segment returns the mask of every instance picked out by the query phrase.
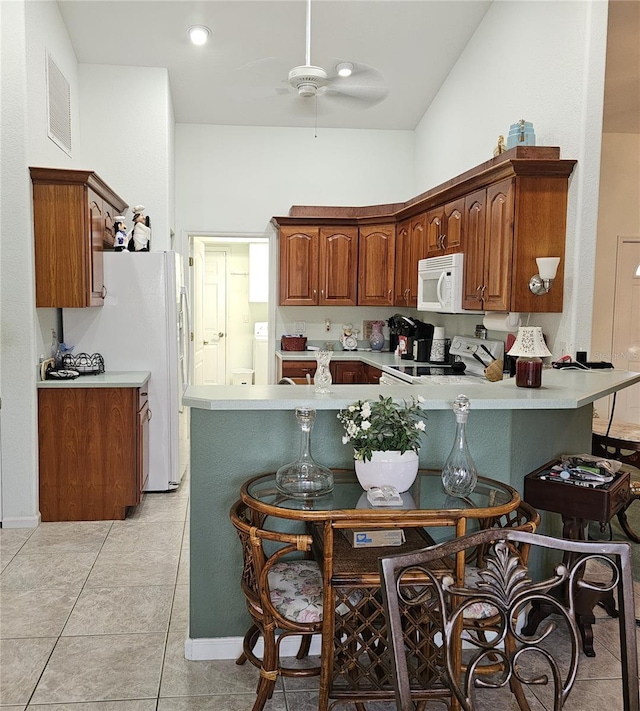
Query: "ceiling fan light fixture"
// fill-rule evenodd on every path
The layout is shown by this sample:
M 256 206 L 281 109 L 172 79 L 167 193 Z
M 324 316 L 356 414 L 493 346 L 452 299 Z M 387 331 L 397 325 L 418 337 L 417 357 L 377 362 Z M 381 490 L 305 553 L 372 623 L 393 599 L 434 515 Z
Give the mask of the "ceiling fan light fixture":
M 307 98 L 316 95 L 319 88 L 326 85 L 327 75 L 324 69 L 311 65 L 304 65 L 293 68 L 289 73 L 288 80 L 291 87 L 297 90 L 299 96 Z
M 347 62 L 342 62 L 336 65 L 336 71 L 340 77 L 348 77 L 352 74 L 354 67 L 353 63 Z
M 190 40 L 193 44 L 197 46 L 201 46 L 205 44 L 208 40 L 211 33 L 210 29 L 208 27 L 201 25 L 195 25 L 188 28 L 188 33 Z

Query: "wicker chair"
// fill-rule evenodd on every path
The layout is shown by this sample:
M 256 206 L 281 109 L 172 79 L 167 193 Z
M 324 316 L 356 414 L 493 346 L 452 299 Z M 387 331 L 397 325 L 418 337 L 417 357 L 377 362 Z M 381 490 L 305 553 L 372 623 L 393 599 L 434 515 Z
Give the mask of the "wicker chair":
M 594 559 L 612 571 L 611 582 L 598 584 L 605 589 L 617 589 L 620 612 L 620 625 L 624 711 L 639 711 L 637 654 L 635 632 L 633 586 L 629 545 L 625 543 L 593 543 L 552 538 L 518 530 L 488 529 L 412 553 L 381 558 L 380 566 L 394 670 L 397 709 L 403 711 L 410 711 L 414 708 L 411 696 L 402 619 L 409 609 L 414 616 L 416 606 L 440 617 L 443 633 L 442 662 L 446 669 L 447 682 L 464 710 L 473 711 L 475 698 L 482 693 L 482 688 L 510 688 L 522 710 L 529 711 L 522 686 L 551 684 L 552 699 L 547 706 L 559 711 L 565 703 L 576 677 L 580 645 L 580 637 L 575 618 L 575 597 L 580 588 L 592 588 L 597 584 L 586 582 L 582 576 L 588 561 Z M 444 558 L 469 550 L 486 549 L 490 544 L 491 548 L 484 556 L 479 582 L 474 585 L 456 585 L 452 576 L 438 577 L 431 572 L 430 566 Z M 467 633 L 464 640 L 472 647 L 464 667 L 460 663 L 461 630 L 464 624 L 464 610 L 479 602 L 489 604 L 497 610 L 500 618 L 497 634 L 490 639 Z M 523 546 L 533 546 L 566 552 L 567 562 L 557 566 L 552 577 L 533 583 L 517 549 Z M 525 637 L 517 626 L 526 606 L 534 600 L 542 600 L 560 617 Z M 566 627 L 571 651 L 569 662 L 560 663 L 553 657 L 559 646 L 552 634 L 560 622 Z M 502 672 L 497 679 L 478 674 L 478 667 L 497 656 L 502 664 Z M 404 576 L 414 577 L 420 573 L 428 582 L 418 595 L 404 593 L 412 588 L 403 584 Z M 526 674 L 527 660 L 532 662 L 533 672 Z
M 253 621 L 243 640 L 243 652 L 236 663 L 243 664 L 248 660 L 261 670 L 253 710 L 260 711 L 273 693 L 278 675 L 293 677 L 319 676 L 321 667 L 291 668 L 282 666 L 280 658 L 280 645 L 282 640 L 293 635 L 301 635 L 302 639 L 297 658 L 302 659 L 308 655 L 312 635 L 322 632 L 322 578 L 317 562 L 299 557 L 301 552 L 309 552 L 311 547 L 311 536 L 270 531 L 261 528 L 264 520 L 250 520 L 250 514 L 243 502 L 237 501 L 230 510 L 230 517 L 242 544 L 244 558 L 241 585 L 248 611 Z M 261 636 L 264 644 L 264 655 L 259 659 L 254 650 Z

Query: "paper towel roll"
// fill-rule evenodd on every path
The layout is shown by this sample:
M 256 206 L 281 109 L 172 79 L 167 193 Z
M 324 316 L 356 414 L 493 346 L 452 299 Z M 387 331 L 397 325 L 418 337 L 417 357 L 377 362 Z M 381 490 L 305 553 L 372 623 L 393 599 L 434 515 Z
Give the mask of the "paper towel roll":
M 508 313 L 502 312 L 497 313 L 485 314 L 483 321 L 483 325 L 489 330 L 503 332 L 516 332 L 521 323 L 520 314 L 512 312 Z
M 439 327 L 435 326 L 434 329 L 432 346 L 430 360 L 433 362 L 443 362 L 445 359 L 445 334 L 444 327 Z

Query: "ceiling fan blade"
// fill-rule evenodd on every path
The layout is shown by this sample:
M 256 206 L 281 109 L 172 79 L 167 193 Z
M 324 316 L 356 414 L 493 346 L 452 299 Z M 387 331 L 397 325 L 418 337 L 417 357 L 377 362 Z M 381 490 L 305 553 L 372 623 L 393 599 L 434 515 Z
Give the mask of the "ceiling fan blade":
M 357 79 L 358 83 L 384 84 L 384 79 L 381 73 L 373 67 L 364 63 L 340 59 L 336 60 L 335 59 L 326 65 L 331 67 L 331 71 L 328 71 L 329 81 L 354 81 Z M 345 63 L 352 64 L 353 68 L 352 73 L 349 77 L 343 77 L 339 76 L 336 69 L 338 65 Z
M 269 84 L 275 85 L 287 77 L 291 62 L 281 57 L 265 57 L 245 64 L 237 68 L 234 73 L 234 80 L 236 84 L 255 84 L 259 83 L 261 79 L 267 80 Z
M 375 86 L 351 84 L 343 84 L 333 83 L 326 87 L 323 93 L 327 98 L 337 100 L 350 100 L 354 105 L 367 106 L 372 106 L 381 102 L 388 96 L 388 88 L 381 86 Z

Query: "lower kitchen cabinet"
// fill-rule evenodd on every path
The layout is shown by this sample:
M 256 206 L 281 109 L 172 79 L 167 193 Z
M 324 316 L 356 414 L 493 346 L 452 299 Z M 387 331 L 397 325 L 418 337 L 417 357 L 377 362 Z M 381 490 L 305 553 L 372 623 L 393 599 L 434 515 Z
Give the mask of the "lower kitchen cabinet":
M 378 384 L 382 371 L 376 367 L 357 361 L 330 361 L 330 368 L 333 384 Z M 281 365 L 281 377 L 291 378 L 297 384 L 307 384 L 306 375 L 310 376 L 312 382 L 317 366 L 315 361 L 292 361 L 284 360 Z
M 83 388 L 77 387 L 38 389 L 39 471 L 40 510 L 42 521 L 69 521 L 125 519 L 127 508 L 140 503 L 149 468 L 149 413 L 147 387 L 138 388 L 124 387 Z
M 337 361 L 330 364 L 332 374 L 333 382 L 337 384 L 361 384 L 367 382 L 364 378 L 364 371 L 365 365 L 358 361 Z

